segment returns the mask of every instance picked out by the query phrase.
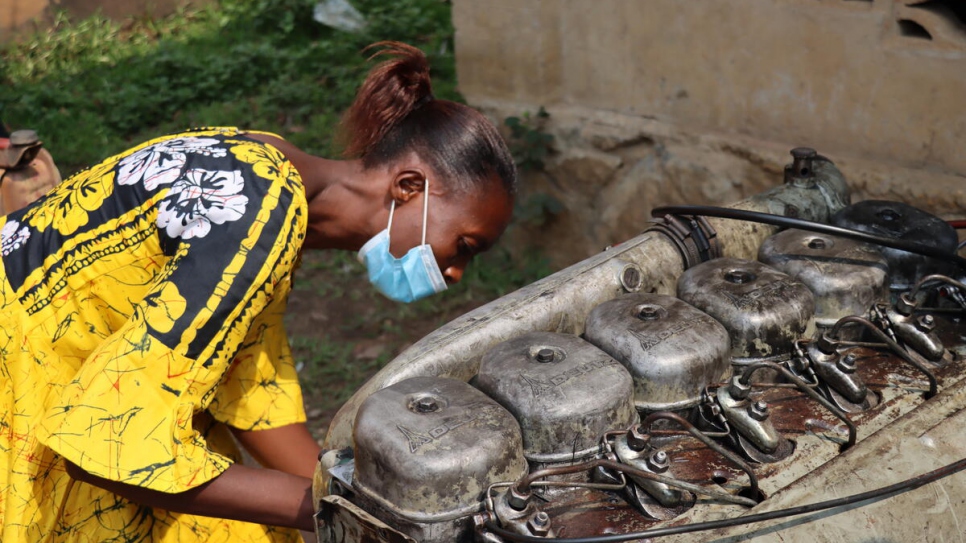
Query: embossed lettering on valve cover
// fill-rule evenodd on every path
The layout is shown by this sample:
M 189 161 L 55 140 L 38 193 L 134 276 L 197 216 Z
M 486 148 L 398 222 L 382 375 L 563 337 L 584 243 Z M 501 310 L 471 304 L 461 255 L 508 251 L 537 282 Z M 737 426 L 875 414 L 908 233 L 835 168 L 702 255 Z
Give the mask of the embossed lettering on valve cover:
M 599 369 L 611 366 L 617 366 L 620 364 L 611 358 L 602 358 L 588 362 L 552 376 L 547 379 L 540 379 L 525 375 L 520 376 L 529 385 L 532 390 L 534 397 L 539 397 L 550 393 L 560 386 L 576 377 L 586 374 Z
M 779 280 L 750 291 L 744 294 L 736 295 L 726 289 L 718 289 L 719 292 L 734 304 L 735 308 L 740 309 L 748 309 L 753 308 L 758 301 L 763 298 L 770 297 L 782 298 L 787 296 L 786 289 L 795 289 L 794 285 L 783 280 Z
M 639 340 L 643 351 L 647 351 L 665 341 L 680 333 L 698 326 L 714 322 L 711 317 L 702 315 L 692 319 L 683 320 L 671 327 L 657 334 L 648 334 L 628 328 L 627 331 L 632 335 Z
M 442 423 L 424 432 L 415 431 L 400 424 L 395 426 L 409 441 L 410 452 L 414 453 L 421 447 L 441 438 L 449 432 L 482 418 L 489 411 L 496 409 L 494 405 L 482 402 L 467 405 L 464 412 L 458 415 L 444 419 Z

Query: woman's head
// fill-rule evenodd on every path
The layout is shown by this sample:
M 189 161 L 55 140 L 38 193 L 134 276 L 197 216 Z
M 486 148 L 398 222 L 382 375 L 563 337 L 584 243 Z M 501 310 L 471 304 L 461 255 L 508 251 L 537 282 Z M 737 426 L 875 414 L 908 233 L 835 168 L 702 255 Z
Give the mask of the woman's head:
M 379 42 L 369 48 L 383 47 L 371 57 L 388 56 L 392 57 L 372 69 L 343 120 L 344 155 L 348 158 L 360 158 L 366 167 L 385 165 L 410 152 L 415 152 L 432 167 L 435 173 L 443 179 L 448 189 L 464 193 L 480 188 L 491 189 L 487 186 L 494 175 L 500 180 L 503 190 L 512 196 L 516 191 L 516 172 L 512 157 L 497 130 L 481 113 L 467 106 L 447 100 L 438 100 L 433 97 L 428 62 L 422 51 L 406 44 L 395 42 Z
M 421 206 L 425 180 L 391 167 L 415 158 L 425 166 L 425 178 L 430 178 L 431 195 L 427 239 L 447 280 L 458 281 L 466 264 L 475 253 L 485 249 L 499 237 L 508 222 L 516 189 L 516 169 L 505 143 L 493 125 L 479 112 L 462 104 L 433 98 L 427 59 L 419 49 L 402 43 L 382 42 L 370 46 L 381 48 L 372 57 L 390 57 L 372 69 L 343 120 L 342 135 L 346 158 L 360 159 L 365 169 L 388 168 L 395 177 L 386 195 L 400 206 L 392 231 L 392 252 L 397 257 L 419 243 L 420 229 L 411 228 Z M 419 205 L 406 206 L 411 201 Z

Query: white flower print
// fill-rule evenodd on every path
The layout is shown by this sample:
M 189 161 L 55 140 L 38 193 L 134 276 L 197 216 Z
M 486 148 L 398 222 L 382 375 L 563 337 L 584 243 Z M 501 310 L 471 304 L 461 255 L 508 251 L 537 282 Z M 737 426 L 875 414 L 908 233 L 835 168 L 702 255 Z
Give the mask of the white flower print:
M 215 146 L 220 141 L 210 138 L 185 137 L 161 142 L 138 151 L 121 160 L 119 166 L 118 183 L 122 185 L 131 185 L 143 181 L 146 190 L 154 190 L 160 185 L 172 183 L 182 175 L 187 159 L 187 153 L 194 153 L 217 157 L 225 156 L 226 150 Z
M 0 233 L 0 254 L 6 256 L 18 249 L 30 238 L 30 230 L 26 225 L 21 229 L 19 221 L 10 221 L 5 223 Z
M 244 215 L 249 197 L 239 194 L 245 185 L 241 171 L 210 171 L 198 169 L 187 170 L 184 176 L 172 184 L 170 191 L 160 204 L 157 219 L 157 226 L 164 229 L 169 237 L 187 239 L 205 237 L 210 230 L 211 223 L 220 224 L 237 220 Z

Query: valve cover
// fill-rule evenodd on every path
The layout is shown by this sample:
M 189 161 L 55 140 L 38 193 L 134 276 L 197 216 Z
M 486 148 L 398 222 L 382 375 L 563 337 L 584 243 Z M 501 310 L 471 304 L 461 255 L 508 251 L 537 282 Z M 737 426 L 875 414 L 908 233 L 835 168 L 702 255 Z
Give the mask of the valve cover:
M 544 332 L 531 332 L 498 344 L 485 354 L 474 384 L 509 410 L 518 420 L 522 429 L 525 454 L 528 460 L 537 463 L 563 462 L 595 454 L 601 434 L 615 428 L 627 428 L 639 421 L 633 403 L 633 381 L 627 370 L 605 352 L 576 336 Z
M 814 295 L 816 324 L 820 327 L 832 327 L 840 318 L 851 315 L 865 315 L 874 302 L 888 300 L 888 264 L 881 252 L 863 243 L 849 239 L 791 229 L 767 238 L 760 247 L 758 257 L 761 262 L 789 275 L 805 284 Z
M 761 359 L 779 360 L 791 355 L 795 340 L 801 336 L 814 312 L 813 295 L 803 283 L 779 271 L 758 262 L 731 258 L 721 258 L 706 262 L 685 271 L 678 281 L 677 290 L 680 298 L 710 315 L 723 324 L 730 334 L 733 364 L 742 365 Z
M 493 483 L 517 479 L 527 473 L 519 425 L 507 410 L 478 390 L 464 382 L 443 377 L 415 377 L 396 383 L 375 393 L 362 404 L 356 419 L 354 432 L 355 466 L 353 489 L 405 521 L 422 523 L 441 522 L 478 512 L 487 489 Z
M 626 366 L 634 378 L 635 406 L 643 412 L 670 411 L 693 407 L 699 403 L 704 386 L 721 381 L 729 370 L 731 346 L 728 331 L 717 321 L 705 313 L 674 297 L 654 294 L 634 293 L 603 303 L 592 310 L 586 322 L 585 338 Z

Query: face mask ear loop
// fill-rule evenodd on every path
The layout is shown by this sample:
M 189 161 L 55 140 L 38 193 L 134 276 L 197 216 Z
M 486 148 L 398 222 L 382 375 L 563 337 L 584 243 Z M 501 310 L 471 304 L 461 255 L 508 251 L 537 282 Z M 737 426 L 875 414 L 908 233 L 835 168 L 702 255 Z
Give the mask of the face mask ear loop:
M 423 220 L 422 237 L 422 241 L 421 245 L 426 245 L 426 233 L 427 225 L 428 209 L 429 187 L 429 183 L 427 177 L 424 182 L 424 197 Z
M 395 200 L 393 199 L 391 203 L 391 205 L 388 223 L 387 228 L 387 237 L 391 235 L 391 227 L 395 206 Z

